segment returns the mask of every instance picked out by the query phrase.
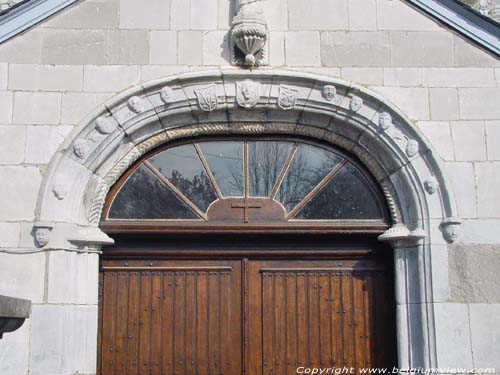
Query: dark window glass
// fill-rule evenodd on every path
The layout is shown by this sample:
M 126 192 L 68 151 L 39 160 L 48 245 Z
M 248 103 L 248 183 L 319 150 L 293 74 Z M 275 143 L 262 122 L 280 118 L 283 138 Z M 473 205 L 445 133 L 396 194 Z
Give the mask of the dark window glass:
M 200 161 L 193 145 L 189 144 L 173 148 L 160 153 L 149 159 L 149 162 L 179 190 L 183 194 L 199 207 L 202 211 L 206 211 L 211 202 L 217 199 L 209 180 Z
M 202 142 L 200 146 L 222 194 L 227 197 L 230 196 L 243 196 L 243 142 Z
M 337 165 L 344 160 L 336 154 L 319 147 L 305 144 L 299 144 L 297 151 L 288 171 L 279 189 L 276 199 L 282 203 L 288 211 L 290 211 Z
M 169 189 L 145 166 L 141 166 L 133 173 L 125 183 L 116 196 L 111 206 L 109 214 L 109 218 L 114 219 L 194 219 L 198 218 L 190 208 L 186 205 Z
M 266 197 L 270 196 L 271 192 L 290 153 L 293 143 L 277 142 L 248 142 L 249 173 L 249 192 L 250 196 L 259 197 Z
M 360 172 L 357 168 L 350 164 L 346 164 L 340 171 L 299 213 L 295 219 L 348 219 L 380 219 L 383 215 L 378 204 L 378 198 L 370 183 Z

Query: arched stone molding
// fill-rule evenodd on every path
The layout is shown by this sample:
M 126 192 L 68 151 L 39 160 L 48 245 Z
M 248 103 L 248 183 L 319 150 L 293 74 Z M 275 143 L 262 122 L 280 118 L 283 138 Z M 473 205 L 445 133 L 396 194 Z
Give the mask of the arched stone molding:
M 416 128 L 396 107 L 370 91 L 347 82 L 322 76 L 295 72 L 267 70 L 254 72 L 230 70 L 224 71 L 189 73 L 165 78 L 134 87 L 112 99 L 94 111 L 72 133 L 54 156 L 44 177 L 37 206 L 37 218 L 40 224 L 34 229 L 48 239 L 39 244 L 46 250 L 62 249 L 70 251 L 99 251 L 101 245 L 113 242 L 98 227 L 103 204 L 109 189 L 134 161 L 158 145 L 177 139 L 216 134 L 289 134 L 314 138 L 342 148 L 358 157 L 374 175 L 383 188 L 394 225 L 379 238 L 392 244 L 395 252 L 399 363 L 400 367 L 413 366 L 434 367 L 438 365 L 435 344 L 435 331 L 433 321 L 433 303 L 446 301 L 448 282 L 440 275 L 448 268 L 437 254 L 446 250 L 446 241 L 452 241 L 457 225 L 455 200 L 434 152 Z

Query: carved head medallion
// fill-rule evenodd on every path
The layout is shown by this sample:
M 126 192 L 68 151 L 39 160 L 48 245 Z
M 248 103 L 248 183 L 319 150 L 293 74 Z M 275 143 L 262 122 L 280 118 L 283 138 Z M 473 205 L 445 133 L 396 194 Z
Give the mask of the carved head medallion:
M 50 233 L 53 227 L 51 227 L 53 226 L 48 224 L 38 223 L 39 224 L 35 224 L 34 232 L 36 243 L 39 247 L 43 247 L 47 245 L 50 239 Z
M 216 109 L 218 104 L 218 100 L 216 92 L 216 84 L 212 84 L 207 87 L 202 89 L 194 90 L 198 100 L 198 104 L 202 110 L 208 112 L 212 111 Z
M 440 228 L 443 234 L 444 239 L 449 243 L 451 243 L 455 242 L 458 238 L 459 231 L 459 227 L 461 223 L 461 220 L 457 218 L 447 218 L 441 223 Z
M 389 113 L 385 112 L 382 112 L 379 117 L 379 123 L 380 127 L 384 130 L 387 130 L 392 124 L 392 117 Z
M 133 96 L 128 100 L 127 104 L 128 108 L 133 112 L 137 114 L 141 113 L 144 109 L 143 99 L 141 97 L 137 96 Z
M 288 110 L 294 108 L 296 101 L 298 96 L 299 90 L 285 85 L 280 85 L 279 88 L 279 92 L 278 105 L 281 109 L 286 110 Z
M 116 128 L 116 124 L 112 121 L 109 119 L 105 117 L 99 117 L 96 121 L 95 123 L 96 129 L 99 133 L 104 134 L 108 134 L 112 132 Z
M 173 91 L 171 87 L 166 86 L 162 88 L 160 92 L 160 97 L 162 101 L 166 104 L 168 104 L 172 101 L 173 97 Z
M 241 106 L 245 108 L 250 108 L 254 107 L 257 103 L 260 97 L 261 83 L 249 80 L 244 81 L 236 83 L 236 95 L 237 103 Z
M 413 157 L 417 155 L 419 150 L 419 145 L 417 141 L 412 139 L 409 139 L 406 146 L 406 153 L 408 157 Z
M 439 186 L 439 185 L 435 177 L 430 177 L 424 181 L 424 188 L 428 194 L 432 195 L 433 194 L 436 192 Z
M 355 112 L 359 110 L 362 106 L 363 104 L 363 100 L 359 97 L 353 94 L 351 98 L 350 109 Z
M 336 99 L 337 93 L 335 86 L 331 85 L 325 85 L 322 90 L 322 96 L 328 101 L 332 101 Z
M 77 157 L 81 159 L 85 159 L 90 151 L 90 147 L 88 141 L 84 139 L 78 139 L 74 141 L 73 145 L 73 149 L 74 153 Z

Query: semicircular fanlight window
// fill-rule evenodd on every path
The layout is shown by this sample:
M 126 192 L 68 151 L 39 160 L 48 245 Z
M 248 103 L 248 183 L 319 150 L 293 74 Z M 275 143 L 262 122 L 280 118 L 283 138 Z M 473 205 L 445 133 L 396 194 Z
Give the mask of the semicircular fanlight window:
M 378 188 L 367 174 L 351 160 L 339 152 L 304 142 L 263 140 L 241 141 L 222 141 L 204 141 L 177 146 L 159 152 L 141 161 L 139 165 L 122 184 L 111 203 L 106 218 L 110 220 L 209 220 L 210 207 L 217 201 L 251 198 L 277 202 L 283 206 L 286 220 L 297 222 L 311 220 L 372 220 L 385 221 L 386 209 Z

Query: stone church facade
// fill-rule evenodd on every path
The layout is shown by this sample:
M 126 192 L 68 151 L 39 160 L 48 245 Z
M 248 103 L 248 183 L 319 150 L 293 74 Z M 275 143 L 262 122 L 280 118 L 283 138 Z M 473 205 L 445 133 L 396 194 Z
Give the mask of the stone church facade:
M 500 193 L 500 58 L 413 5 L 403 0 L 272 0 L 249 2 L 265 20 L 267 39 L 260 53 L 238 54 L 231 31 L 234 14 L 248 2 L 227 0 L 88 0 L 76 2 L 0 45 L 0 294 L 31 300 L 31 315 L 18 330 L 4 335 L 0 342 L 0 375 L 48 375 L 97 374 L 99 303 L 98 290 L 101 252 L 113 243 L 113 236 L 99 227 L 109 190 L 132 165 L 159 146 L 200 137 L 292 136 L 329 144 L 353 155 L 375 178 L 387 202 L 390 225 L 378 238 L 393 248 L 394 268 L 396 343 L 384 343 L 397 349 L 398 367 L 440 368 L 445 373 L 483 369 L 500 374 Z

